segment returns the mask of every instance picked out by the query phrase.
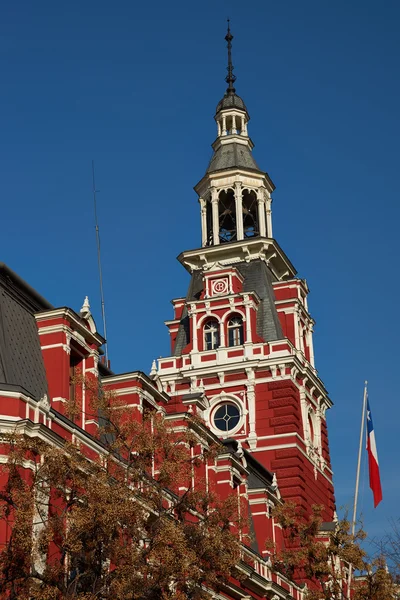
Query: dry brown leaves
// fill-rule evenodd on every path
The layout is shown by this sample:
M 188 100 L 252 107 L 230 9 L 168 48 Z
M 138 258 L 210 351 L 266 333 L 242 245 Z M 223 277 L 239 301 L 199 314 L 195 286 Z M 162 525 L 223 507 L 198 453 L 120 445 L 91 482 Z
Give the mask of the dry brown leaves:
M 238 514 L 237 496 L 233 496 L 223 501 L 199 479 L 192 490 L 192 470 L 218 454 L 219 447 L 210 447 L 194 456 L 191 449 L 200 444 L 193 428 L 177 432 L 170 428 L 159 413 L 142 414 L 136 409 L 127 409 L 114 394 L 103 392 L 95 381 L 83 380 L 93 415 L 101 417 L 98 456 L 89 455 L 83 446 L 65 443 L 60 448 L 37 439 L 12 434 L 3 441 L 10 447 L 9 460 L 2 470 L 7 482 L 0 492 L 1 519 L 9 526 L 10 538 L 0 554 L 0 598 L 15 598 L 35 600 L 61 600 L 75 598 L 83 600 L 160 600 L 202 599 L 202 586 L 217 587 L 232 573 L 240 557 L 240 543 L 236 533 L 245 525 Z

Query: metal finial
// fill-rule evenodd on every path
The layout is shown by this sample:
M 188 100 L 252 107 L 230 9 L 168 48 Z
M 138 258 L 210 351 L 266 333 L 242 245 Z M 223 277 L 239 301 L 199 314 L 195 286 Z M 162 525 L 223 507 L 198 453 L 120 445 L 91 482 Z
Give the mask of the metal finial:
M 227 94 L 235 94 L 234 82 L 236 81 L 236 77 L 233 73 L 233 69 L 231 52 L 233 35 L 231 34 L 230 27 L 230 18 L 227 19 L 228 24 L 227 35 L 224 37 L 227 42 L 228 54 L 228 66 L 227 68 L 228 74 L 226 78 L 226 82 L 228 83 Z

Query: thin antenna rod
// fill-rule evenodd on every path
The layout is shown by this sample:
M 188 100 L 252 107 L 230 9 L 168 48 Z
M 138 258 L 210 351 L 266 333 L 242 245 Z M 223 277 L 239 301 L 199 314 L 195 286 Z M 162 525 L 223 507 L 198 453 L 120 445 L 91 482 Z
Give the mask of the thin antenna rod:
M 95 182 L 95 175 L 94 162 L 92 159 L 92 171 L 93 193 L 94 206 L 95 228 L 96 233 L 97 255 L 98 262 L 99 280 L 100 287 L 101 309 L 103 325 L 103 333 L 106 340 L 105 345 L 105 350 L 106 364 L 108 367 L 108 349 L 106 327 L 105 304 L 104 298 L 103 283 L 101 260 L 100 241 L 99 227 L 98 223 L 97 208 L 97 201 L 96 194 L 97 192 Z

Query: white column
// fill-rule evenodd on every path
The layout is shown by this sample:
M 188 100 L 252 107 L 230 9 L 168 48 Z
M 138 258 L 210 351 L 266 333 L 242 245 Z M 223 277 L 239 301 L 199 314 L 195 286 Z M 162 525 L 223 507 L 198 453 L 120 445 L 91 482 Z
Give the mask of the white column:
M 237 133 L 236 126 L 236 117 L 234 114 L 232 117 L 232 134 L 236 134 Z
M 227 325 L 227 322 L 226 321 L 219 323 L 220 345 L 222 348 L 226 346 L 225 333 L 225 329 Z
M 304 337 L 304 329 L 300 320 L 299 327 L 299 333 L 300 349 L 301 351 L 304 355 L 305 357 Z
M 223 115 L 222 120 L 223 124 L 222 125 L 222 135 L 227 135 L 226 124 L 226 117 L 227 116 Z
M 315 419 L 317 427 L 316 428 L 316 434 L 315 436 L 316 440 L 316 444 L 320 453 L 322 452 L 322 446 L 321 425 L 321 419 L 322 415 L 321 414 L 321 409 L 319 405 L 316 410 L 316 419 Z
M 249 435 L 248 439 L 250 447 L 253 450 L 256 446 L 257 439 L 256 428 L 255 399 L 255 384 L 254 369 L 246 369 L 246 372 L 248 379 L 246 383 L 247 393 L 247 403 L 249 423 Z
M 299 322 L 299 313 L 297 308 L 295 308 L 293 314 L 294 326 L 295 342 L 295 346 L 297 350 L 301 350 L 300 337 L 301 334 Z
M 217 121 L 218 133 L 218 137 L 221 136 L 221 124 L 219 120 Z
M 241 135 L 245 135 L 245 119 L 243 115 L 241 118 Z
M 200 196 L 199 201 L 201 208 L 201 223 L 202 243 L 202 247 L 205 247 L 207 244 L 207 220 L 206 216 L 207 214 L 206 205 L 206 201 L 202 198 Z
M 300 391 L 300 396 L 301 410 L 303 422 L 303 438 L 305 442 L 307 442 L 307 438 L 308 416 L 308 409 L 306 397 L 305 386 L 305 382 L 303 382 L 303 386 L 304 386 Z
M 273 237 L 272 226 L 272 212 L 271 207 L 272 201 L 271 197 L 268 197 L 266 203 L 266 209 L 267 225 L 266 223 L 267 231 L 267 237 L 271 238 Z
M 243 219 L 242 196 L 242 183 L 239 181 L 235 183 L 235 198 L 236 220 L 236 226 L 237 240 L 244 240 Z
M 193 342 L 193 351 L 198 351 L 198 341 L 197 320 L 197 315 L 194 309 L 187 312 L 189 312 L 189 317 L 191 317 L 192 321 Z
M 263 190 L 259 190 L 257 194 L 258 202 L 258 208 L 259 228 L 260 236 L 265 237 L 266 237 L 266 233 L 265 210 L 265 206 L 264 195 Z
M 244 119 L 243 134 L 243 135 L 247 136 L 248 134 L 247 127 L 247 123 Z
M 255 419 L 255 400 L 254 385 L 250 382 L 246 384 L 247 386 L 247 397 L 248 401 L 249 419 L 249 437 L 256 438 Z
M 245 302 L 246 324 L 246 339 L 245 343 L 247 344 L 252 342 L 252 336 L 251 319 L 250 306 L 249 299 L 247 295 L 246 294 L 244 298 Z
M 213 241 L 214 245 L 219 245 L 220 240 L 219 239 L 219 226 L 218 193 L 216 188 L 212 188 L 212 196 L 211 200 L 212 204 L 212 214 L 213 236 Z
M 315 368 L 314 350 L 313 347 L 313 329 L 312 325 L 310 325 L 307 331 L 307 343 L 309 350 L 310 357 L 310 361 L 311 365 Z

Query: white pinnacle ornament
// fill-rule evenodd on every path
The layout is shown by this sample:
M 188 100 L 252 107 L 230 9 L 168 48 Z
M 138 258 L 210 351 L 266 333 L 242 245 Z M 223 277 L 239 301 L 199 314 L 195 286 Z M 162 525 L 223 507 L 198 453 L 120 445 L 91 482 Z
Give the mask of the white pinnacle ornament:
M 153 360 L 151 369 L 150 374 L 151 377 L 154 377 L 157 373 L 157 371 L 156 360 Z
M 85 296 L 85 298 L 82 306 L 80 310 L 80 313 L 83 318 L 88 318 L 90 315 L 90 305 L 88 296 Z

